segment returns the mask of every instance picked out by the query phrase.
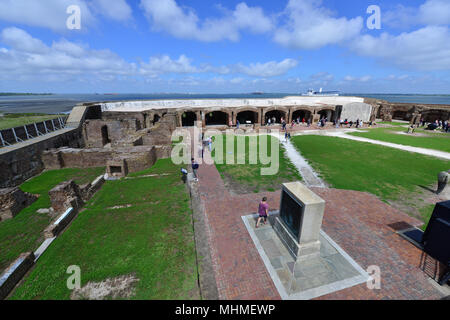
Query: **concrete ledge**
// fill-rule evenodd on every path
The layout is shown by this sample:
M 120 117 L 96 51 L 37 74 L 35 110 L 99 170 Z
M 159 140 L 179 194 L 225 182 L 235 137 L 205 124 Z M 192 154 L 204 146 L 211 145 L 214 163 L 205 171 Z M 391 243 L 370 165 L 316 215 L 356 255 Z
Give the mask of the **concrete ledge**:
M 4 300 L 17 284 L 34 264 L 34 254 L 30 252 L 21 254 L 18 259 L 13 262 L 4 272 L 0 277 L 0 300 Z
M 51 225 L 45 229 L 44 234 L 45 238 L 47 239 L 55 237 L 59 235 L 60 233 L 73 219 L 76 216 L 77 212 L 74 208 L 68 208 L 60 217 Z
M 191 204 L 193 212 L 193 219 L 197 260 L 199 272 L 199 283 L 202 300 L 219 300 L 217 284 L 214 271 L 212 266 L 211 251 L 208 239 L 208 225 L 206 216 L 204 212 L 204 208 L 198 191 L 198 185 L 192 180 L 192 172 L 189 175 L 187 184 L 191 195 Z

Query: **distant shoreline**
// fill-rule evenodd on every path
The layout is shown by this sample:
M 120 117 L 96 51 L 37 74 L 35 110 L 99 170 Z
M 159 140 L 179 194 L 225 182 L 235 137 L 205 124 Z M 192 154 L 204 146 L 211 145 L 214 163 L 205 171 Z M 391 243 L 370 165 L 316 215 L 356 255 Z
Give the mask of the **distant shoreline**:
M 0 96 L 48 96 L 55 95 L 52 93 L 14 93 L 4 92 L 0 92 Z

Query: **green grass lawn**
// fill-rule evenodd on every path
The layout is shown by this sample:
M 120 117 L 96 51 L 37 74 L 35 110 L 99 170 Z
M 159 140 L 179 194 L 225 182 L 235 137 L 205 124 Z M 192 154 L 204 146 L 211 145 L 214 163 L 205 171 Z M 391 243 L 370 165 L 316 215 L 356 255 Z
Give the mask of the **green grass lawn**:
M 34 123 L 54 119 L 62 116 L 60 115 L 37 114 L 30 113 L 28 114 L 6 114 L 0 115 L 0 130 L 7 129 Z
M 73 179 L 80 184 L 84 184 L 92 181 L 101 174 L 105 172 L 105 168 L 89 168 L 87 169 L 66 169 L 47 171 L 36 177 L 35 177 L 19 186 L 24 191 L 41 196 L 30 206 L 24 209 L 14 218 L 0 222 L 0 272 L 4 269 L 22 253 L 36 250 L 43 241 L 42 231 L 50 224 L 50 218 L 48 214 L 39 214 L 35 212 L 42 208 L 49 208 L 51 205 L 48 193 L 51 189 L 61 182 Z
M 293 138 L 293 142 L 303 155 L 312 165 L 315 170 L 319 172 L 321 177 L 329 183 L 334 188 L 360 191 L 372 193 L 385 201 L 401 201 L 409 195 L 420 191 L 420 186 L 430 186 L 437 182 L 437 174 L 442 171 L 450 169 L 450 161 L 447 161 L 382 146 L 348 140 L 340 138 L 319 136 L 299 136 Z
M 450 152 L 450 134 L 441 134 L 439 135 L 435 134 L 429 135 L 425 130 L 419 132 L 423 134 L 427 134 L 427 136 L 402 135 L 395 132 L 407 132 L 407 128 L 377 128 L 372 130 L 371 128 L 369 132 L 349 133 L 349 134 L 354 136 L 372 139 L 387 142 L 410 146 L 437 150 L 446 152 Z
M 81 269 L 81 287 L 90 282 L 100 282 L 109 278 L 132 274 L 139 279 L 136 285 L 134 299 L 199 299 L 197 280 L 196 256 L 189 196 L 180 178 L 179 169 L 168 160 L 158 160 L 154 168 L 134 175 L 135 179 L 112 181 L 107 181 L 103 187 L 86 206 L 86 210 L 79 214 L 66 231 L 52 243 L 51 247 L 44 253 L 31 273 L 13 295 L 12 299 L 70 299 L 71 292 L 66 288 L 66 282 L 69 275 L 65 272 L 70 265 L 78 265 Z M 169 173 L 168 176 L 144 178 L 139 175 Z M 119 209 L 111 209 L 116 206 L 123 206 Z
M 380 122 L 376 124 L 380 124 L 387 125 L 396 126 L 406 126 L 409 124 L 407 123 L 398 122 L 392 121 L 394 122 Z
M 295 167 L 284 155 L 284 149 L 280 142 L 275 137 L 269 136 L 267 140 L 267 155 L 272 156 L 272 144 L 277 143 L 279 146 L 279 155 L 276 157 L 279 162 L 279 171 L 274 175 L 261 175 L 261 168 L 267 168 L 271 165 L 263 165 L 258 159 L 257 164 L 250 164 L 249 149 L 250 151 L 250 141 L 252 141 L 252 148 L 259 151 L 259 141 L 260 137 L 251 140 L 249 136 L 239 138 L 235 136 L 234 150 L 228 150 L 224 142 L 224 160 L 229 152 L 233 152 L 234 163 L 238 163 L 237 155 L 238 143 L 241 143 L 245 137 L 245 164 L 221 164 L 217 163 L 217 158 L 215 153 L 213 152 L 216 162 L 216 166 L 222 177 L 226 182 L 234 191 L 249 192 L 257 193 L 267 191 L 272 192 L 281 189 L 281 184 L 285 182 L 297 181 L 301 181 L 302 179 Z

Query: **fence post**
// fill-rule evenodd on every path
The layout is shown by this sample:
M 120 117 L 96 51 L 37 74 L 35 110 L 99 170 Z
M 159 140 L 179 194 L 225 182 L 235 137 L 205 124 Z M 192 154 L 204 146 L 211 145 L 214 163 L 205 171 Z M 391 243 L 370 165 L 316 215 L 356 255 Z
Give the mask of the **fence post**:
M 2 144 L 3 147 L 10 146 L 10 144 L 6 141 L 4 140 L 2 134 L 0 130 L 0 137 Z
M 24 128 L 28 139 L 32 139 L 34 137 L 30 135 L 27 129 L 26 125 L 24 125 Z
M 23 140 L 17 137 L 15 130 L 15 128 L 12 128 L 12 131 L 14 135 L 15 139 L 17 143 L 22 142 L 23 142 Z
M 36 129 L 37 136 L 42 136 L 42 133 L 40 133 L 37 127 L 37 125 L 38 124 L 34 123 L 35 131 Z
M 46 125 L 46 121 L 43 121 L 44 127 L 47 134 L 49 133 L 49 131 Z

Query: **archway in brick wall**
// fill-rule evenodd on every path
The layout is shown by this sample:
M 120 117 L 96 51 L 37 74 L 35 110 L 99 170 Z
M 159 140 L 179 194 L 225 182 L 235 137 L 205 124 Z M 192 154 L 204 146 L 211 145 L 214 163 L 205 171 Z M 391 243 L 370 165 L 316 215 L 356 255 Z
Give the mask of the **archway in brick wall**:
M 334 121 L 335 111 L 330 109 L 326 109 L 318 112 L 319 116 L 320 114 L 320 119 L 325 119 L 325 118 L 330 122 Z
M 224 112 L 220 111 L 215 111 L 213 112 L 208 112 L 206 115 L 205 119 L 206 125 L 228 125 L 228 114 Z
M 186 112 L 182 114 L 182 126 L 185 127 L 190 127 L 194 126 L 196 121 L 197 121 L 197 116 L 195 112 Z
M 243 111 L 238 113 L 236 118 L 239 123 L 242 124 L 247 124 L 248 122 L 251 124 L 259 123 L 258 122 L 258 113 L 253 111 Z
M 280 124 L 282 118 L 286 121 L 287 121 L 286 114 L 284 111 L 276 110 L 272 110 L 274 111 L 270 111 L 265 114 L 265 123 L 267 124 L 269 119 L 271 119 L 271 124 L 273 121 L 272 119 L 275 118 L 275 123 L 276 123 Z
M 303 120 L 304 119 L 306 123 L 309 119 L 311 119 L 312 114 L 310 111 L 306 110 L 298 110 L 293 112 L 292 120 L 297 122 L 298 118 L 301 123 Z
M 157 114 L 155 114 L 153 119 L 152 124 L 154 125 L 160 121 L 161 117 Z
M 403 120 L 407 121 L 408 120 L 407 117 L 407 112 L 405 111 L 395 111 L 392 118 L 395 120 Z

